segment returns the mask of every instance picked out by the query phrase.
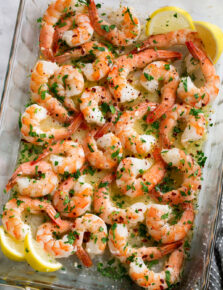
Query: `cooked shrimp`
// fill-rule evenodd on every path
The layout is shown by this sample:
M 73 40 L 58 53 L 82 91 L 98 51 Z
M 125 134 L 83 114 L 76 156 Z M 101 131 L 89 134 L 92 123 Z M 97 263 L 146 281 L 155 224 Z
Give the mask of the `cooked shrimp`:
M 44 161 L 40 161 L 32 165 L 32 162 L 27 162 L 20 165 L 16 170 L 10 179 L 6 186 L 6 190 L 9 191 L 13 186 L 17 185 L 19 194 L 32 197 L 39 197 L 44 196 L 48 194 L 52 194 L 55 190 L 57 186 L 59 181 L 57 176 L 54 172 L 50 164 Z
M 70 98 L 71 96 L 79 94 L 83 90 L 84 84 L 84 80 L 82 74 L 76 69 L 71 66 L 63 66 L 60 68 L 54 63 L 47 61 L 43 61 L 39 60 L 36 64 L 31 75 L 31 79 L 30 86 L 32 94 L 32 100 L 42 106 L 45 107 L 52 116 L 52 117 L 62 123 L 70 123 L 73 118 L 69 115 L 67 110 L 63 106 L 61 102 L 55 97 L 59 97 L 69 109 L 75 109 Z M 49 87 L 54 93 L 54 97 L 49 90 Z
M 135 130 L 134 127 L 135 122 L 143 117 L 147 113 L 155 110 L 157 105 L 154 103 L 145 103 L 147 102 L 134 106 L 132 110 L 126 111 L 121 115 L 118 121 L 115 126 L 115 132 L 116 136 L 120 138 L 123 147 L 134 154 L 142 155 L 146 155 L 151 151 L 153 147 L 156 142 L 156 138 L 154 136 L 145 134 L 143 135 L 138 134 Z
M 99 255 L 103 253 L 106 247 L 107 243 L 107 227 L 104 221 L 99 217 L 93 214 L 88 213 L 90 214 L 86 214 L 80 218 L 75 219 L 75 223 L 74 230 L 78 237 L 75 241 L 75 247 L 77 247 L 77 251 L 76 253 L 79 258 L 83 263 L 86 266 L 91 266 L 90 261 L 87 259 L 86 261 L 86 256 L 82 255 L 83 251 L 86 251 L 88 254 L 93 255 Z M 86 245 L 85 250 L 83 249 L 84 235 L 86 233 L 90 233 L 89 239 L 86 243 Z
M 144 69 L 140 79 L 141 83 L 148 91 L 153 92 L 157 91 L 159 88 L 159 83 L 162 82 L 161 95 L 162 99 L 161 102 L 154 111 L 148 114 L 147 121 L 148 123 L 152 123 L 158 119 L 164 114 L 165 114 L 167 110 L 171 108 L 175 102 L 177 88 L 179 84 L 179 77 L 175 67 L 166 62 L 162 61 L 157 61 L 150 64 Z
M 110 90 L 114 97 L 116 101 L 123 103 L 124 102 L 131 101 L 137 99 L 139 95 L 139 91 L 134 88 L 133 86 L 128 83 L 127 78 L 128 74 L 132 71 L 136 69 L 142 69 L 148 64 L 156 60 L 161 59 L 167 60 L 168 59 L 174 59 L 181 58 L 181 54 L 177 52 L 160 50 L 149 49 L 144 51 L 137 54 L 130 54 L 121 56 L 117 58 L 113 67 L 111 71 L 108 76 L 109 82 L 109 86 Z
M 177 124 L 177 121 L 183 119 L 186 123 L 186 127 L 181 137 L 181 144 L 185 147 L 190 143 L 201 139 L 204 135 L 206 130 L 205 127 L 206 121 L 203 113 L 189 106 L 185 105 L 181 105 L 175 104 L 166 114 L 166 118 L 161 121 L 160 126 L 160 136 L 163 147 L 168 148 L 174 145 L 174 139 L 171 135 L 173 131 Z
M 114 223 L 116 224 L 113 224 L 109 232 L 109 242 L 108 240 L 109 249 L 112 255 L 116 256 L 123 263 L 128 262 L 128 260 L 136 257 L 140 257 L 144 260 L 149 261 L 159 259 L 166 255 L 170 253 L 180 245 L 182 244 L 181 242 L 177 243 L 173 243 L 168 245 L 157 247 L 148 247 L 144 246 L 137 248 L 130 245 L 129 246 L 128 239 L 129 234 L 128 227 L 124 224 L 120 224 Z
M 30 226 L 23 221 L 22 216 L 23 212 L 27 212 L 33 214 L 38 214 L 42 211 L 45 211 L 54 222 L 60 227 L 62 221 L 58 216 L 57 218 L 57 213 L 53 206 L 49 202 L 41 201 L 37 199 L 33 199 L 26 197 L 17 197 L 19 198 L 14 198 L 10 200 L 5 204 L 2 216 L 2 221 L 4 229 L 13 237 L 18 240 L 24 240 L 27 233 L 31 231 Z
M 146 194 L 154 188 L 157 184 L 161 182 L 165 175 L 165 164 L 161 158 L 157 160 L 152 164 L 151 160 L 147 159 L 142 159 L 127 157 L 121 161 L 117 169 L 116 176 L 116 183 L 118 187 L 122 192 L 124 194 L 132 198 Z
M 71 254 L 75 253 L 76 248 L 69 241 L 67 233 L 71 232 L 71 229 L 73 224 L 72 222 L 63 220 L 60 227 L 56 225 L 51 222 L 48 222 L 43 224 L 38 227 L 36 235 L 36 241 L 51 255 L 57 258 L 69 257 Z M 63 238 L 60 238 L 61 235 L 63 235 Z
M 82 113 L 76 116 L 68 127 L 55 128 L 51 128 L 46 131 L 41 129 L 41 122 L 48 117 L 47 111 L 44 107 L 34 104 L 26 108 L 25 112 L 21 115 L 21 132 L 25 140 L 31 143 L 35 144 L 40 145 L 44 142 L 51 142 L 55 140 L 59 140 L 70 137 L 78 128 L 82 122 Z
M 53 170 L 58 173 L 60 174 L 69 173 L 71 174 L 75 172 L 80 169 L 83 165 L 85 161 L 85 156 L 84 151 L 82 146 L 76 142 L 69 140 L 63 140 L 49 146 L 43 152 L 34 163 L 37 162 L 50 155 L 49 160 L 52 164 Z
M 161 155 L 164 161 L 169 165 L 177 168 L 183 172 L 183 181 L 180 187 L 177 189 L 169 191 L 170 192 L 163 193 L 157 189 L 152 191 L 152 194 L 156 197 L 158 197 L 159 201 L 165 203 L 178 204 L 190 201 L 194 199 L 196 192 L 200 186 L 201 182 L 201 169 L 198 164 L 196 164 L 194 160 L 190 155 L 186 155 L 183 150 L 176 148 L 171 149 L 163 149 Z
M 54 60 L 58 63 L 62 63 L 67 61 L 71 59 L 78 59 L 85 56 L 89 55 L 94 57 L 97 59 L 92 63 L 85 63 L 83 67 L 82 66 L 82 71 L 87 79 L 87 80 L 92 81 L 98 81 L 103 78 L 108 74 L 113 63 L 113 56 L 106 46 L 95 41 L 94 41 L 83 44 L 81 47 L 65 53 L 62 55 L 55 57 Z
M 155 205 L 148 205 L 148 209 L 146 215 L 146 223 L 149 234 L 153 237 L 153 239 L 160 242 L 164 244 L 178 241 L 184 239 L 187 234 L 191 228 L 194 220 L 194 212 L 193 207 L 190 203 L 186 203 L 182 205 L 184 210 L 180 220 L 176 224 L 172 225 L 169 224 L 168 221 L 172 216 L 172 212 L 171 208 L 167 205 L 153 204 Z
M 184 45 L 188 41 L 192 41 L 195 45 L 201 49 L 203 49 L 203 45 L 202 41 L 199 37 L 199 36 L 198 32 L 192 31 L 188 29 L 179 29 L 181 30 L 172 31 L 167 33 L 152 35 L 147 39 L 137 48 L 132 51 L 132 53 L 140 52 L 141 51 L 150 48 L 159 48 L 157 49 L 164 48 L 169 48 L 176 45 Z
M 90 0 L 88 9 L 91 23 L 95 31 L 101 36 L 105 38 L 115 46 L 127 46 L 132 44 L 139 37 L 140 33 L 140 25 L 139 20 L 134 13 L 132 9 L 127 7 L 123 7 L 120 16 L 121 20 L 120 27 L 120 31 L 115 24 L 111 25 L 106 21 L 100 18 L 94 0 Z
M 189 41 L 190 42 L 186 42 L 187 48 L 188 46 L 189 51 L 195 59 L 199 60 L 201 70 L 204 76 L 205 80 L 205 85 L 199 88 L 195 86 L 190 77 L 182 77 L 179 87 L 177 91 L 178 96 L 186 103 L 192 106 L 201 107 L 206 105 L 214 100 L 217 96 L 219 92 L 220 83 L 220 79 L 215 70 L 214 66 L 208 57 L 205 52 L 198 48 L 193 42 Z
M 62 183 L 60 185 L 58 189 L 55 193 L 53 197 L 53 203 L 55 207 L 60 213 L 62 215 L 66 217 L 77 217 L 83 214 L 90 209 L 93 192 L 93 188 L 89 183 L 85 182 L 85 176 L 83 175 L 76 180 L 71 177 L 66 180 Z
M 89 132 L 89 133 L 85 139 L 85 141 L 84 145 L 86 157 L 90 164 L 95 167 L 99 169 L 110 169 L 116 166 L 121 158 L 122 158 L 123 152 L 122 146 L 119 138 L 112 133 L 108 133 L 104 135 L 96 140 L 95 139 L 94 134 L 95 136 L 95 131 L 94 131 Z
M 74 68 L 70 65 L 63 65 L 55 72 L 52 78 L 50 78 L 49 85 L 50 83 L 50 88 L 54 88 L 53 89 L 56 94 L 68 109 L 72 111 L 77 111 L 77 109 L 71 97 L 79 95 L 82 92 L 84 88 L 84 80 L 83 76 L 79 71 L 78 69 Z
M 105 87 L 99 86 L 95 86 L 90 88 L 86 88 L 80 99 L 80 109 L 84 116 L 85 120 L 89 123 L 94 123 L 99 126 L 104 125 L 106 121 L 104 115 L 99 107 L 99 106 L 104 104 L 108 106 L 112 104 L 112 99 L 110 93 Z
M 94 195 L 94 210 L 105 222 L 109 224 L 118 223 L 123 223 L 131 225 L 135 225 L 139 222 L 142 222 L 144 219 L 144 215 L 147 208 L 145 204 L 141 202 L 136 203 L 124 209 L 122 208 L 115 207 L 112 203 L 109 197 L 110 188 L 109 188 L 112 182 L 116 178 L 110 174 L 105 177 L 99 185 Z
M 52 60 L 54 56 L 54 51 L 53 51 L 55 31 L 59 31 L 59 38 L 62 38 L 69 46 L 73 47 L 78 46 L 90 40 L 93 34 L 93 29 L 90 23 L 90 20 L 87 14 L 81 13 L 76 13 L 75 1 L 71 0 L 58 0 L 50 4 L 43 17 L 42 25 L 40 33 L 40 38 L 39 40 L 41 53 L 43 54 L 44 58 Z M 58 29 L 58 27 L 62 27 L 62 29 Z
M 148 269 L 141 257 L 136 257 L 134 261 L 130 265 L 129 274 L 133 281 L 137 283 L 141 287 L 145 288 L 149 290 L 156 290 L 165 289 L 169 288 L 172 284 L 174 284 L 178 281 L 183 262 L 184 257 L 184 253 L 182 247 L 178 248 L 170 256 L 165 264 L 163 271 L 159 273 L 155 273 L 154 271 Z

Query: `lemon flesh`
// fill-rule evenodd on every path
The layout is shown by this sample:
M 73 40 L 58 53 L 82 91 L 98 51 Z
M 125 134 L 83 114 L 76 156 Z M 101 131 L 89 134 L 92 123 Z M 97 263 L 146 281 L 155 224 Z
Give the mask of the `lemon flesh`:
M 195 21 L 194 23 L 197 31 L 204 44 L 205 50 L 208 55 L 212 60 L 215 64 L 217 62 L 223 50 L 223 33 L 221 29 L 217 26 L 208 22 L 200 21 Z
M 146 31 L 147 35 L 151 35 L 155 34 L 166 33 L 172 31 L 188 28 L 188 29 L 195 30 L 195 26 L 194 26 L 192 18 L 188 12 L 180 8 L 172 6 L 167 6 L 159 9 L 155 11 L 151 14 L 150 18 L 147 22 L 146 27 Z
M 41 272 L 53 272 L 59 270 L 62 266 L 62 264 L 58 262 L 42 248 L 40 244 L 33 239 L 31 233 L 28 233 L 25 238 L 24 245 L 25 254 L 25 258 L 29 265 L 35 270 Z
M 25 259 L 24 246 L 24 242 L 22 241 L 18 241 L 13 238 L 8 234 L 7 234 L 2 226 L 0 228 L 0 241 L 1 249 L 4 255 L 8 258 L 15 261 L 24 261 Z

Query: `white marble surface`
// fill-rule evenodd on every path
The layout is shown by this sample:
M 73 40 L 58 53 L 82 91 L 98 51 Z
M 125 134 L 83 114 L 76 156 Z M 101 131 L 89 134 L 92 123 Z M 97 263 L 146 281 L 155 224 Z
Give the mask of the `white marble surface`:
M 3 86 L 4 81 L 8 63 L 11 46 L 16 20 L 17 13 L 19 4 L 19 0 L 0 0 L 0 97 L 1 97 Z

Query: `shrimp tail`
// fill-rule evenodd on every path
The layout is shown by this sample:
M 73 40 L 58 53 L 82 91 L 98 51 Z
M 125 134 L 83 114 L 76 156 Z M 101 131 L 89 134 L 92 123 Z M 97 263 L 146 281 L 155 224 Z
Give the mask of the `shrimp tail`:
M 63 225 L 63 221 L 62 220 L 59 216 L 57 217 L 58 214 L 54 208 L 54 207 L 49 205 L 48 207 L 47 205 L 46 211 L 49 216 L 55 223 L 57 225 L 60 227 Z
M 157 51 L 158 57 L 160 59 L 170 60 L 175 59 L 180 59 L 182 58 L 182 54 L 178 52 L 174 51 L 160 50 Z
M 81 247 L 77 247 L 77 249 L 76 254 L 79 259 L 80 260 L 81 260 L 84 265 L 84 266 L 89 267 L 93 266 L 91 265 L 93 264 L 91 259 L 87 252 Z
M 178 241 L 170 244 L 165 245 L 161 247 L 160 248 L 161 255 L 164 256 L 172 252 L 177 248 L 181 246 L 183 243 L 182 241 Z
M 73 120 L 69 127 L 68 128 L 69 135 L 73 134 L 80 126 L 82 123 L 84 119 L 84 118 L 82 114 L 83 113 L 79 113 Z
M 195 59 L 197 59 L 202 62 L 202 60 L 206 58 L 206 56 L 203 51 L 196 46 L 192 41 L 188 41 L 187 40 L 186 45 L 189 51 Z

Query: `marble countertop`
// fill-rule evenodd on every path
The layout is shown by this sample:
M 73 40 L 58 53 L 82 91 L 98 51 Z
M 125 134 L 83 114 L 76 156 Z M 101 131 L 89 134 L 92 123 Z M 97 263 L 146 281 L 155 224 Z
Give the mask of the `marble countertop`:
M 9 58 L 11 47 L 12 40 L 15 26 L 17 13 L 19 4 L 19 0 L 6 0 L 8 1 L 1 0 L 0 3 L 0 97 L 2 94 L 3 85 L 7 69 L 7 66 Z

